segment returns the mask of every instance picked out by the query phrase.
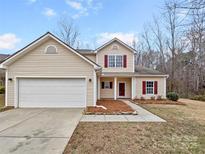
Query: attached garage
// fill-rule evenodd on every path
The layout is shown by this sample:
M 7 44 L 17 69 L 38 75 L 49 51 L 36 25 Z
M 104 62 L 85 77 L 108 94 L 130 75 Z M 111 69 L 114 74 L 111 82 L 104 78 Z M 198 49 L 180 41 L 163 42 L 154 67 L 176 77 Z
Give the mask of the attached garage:
M 24 48 L 18 51 L 1 63 L 0 67 L 6 70 L 5 77 L 6 84 L 5 99 L 5 106 L 13 106 L 16 108 L 41 108 L 45 107 L 52 108 L 84 108 L 87 106 L 92 106 L 96 105 L 96 84 L 97 86 L 96 73 L 102 68 L 96 64 L 92 61 L 85 57 L 75 50 L 56 37 L 52 34 L 48 32 Z
M 85 79 L 81 78 L 58 79 L 54 78 L 55 79 L 49 78 L 51 79 L 41 78 L 21 78 L 19 79 L 18 80 L 18 106 L 21 107 L 85 107 L 86 105 L 86 88 Z

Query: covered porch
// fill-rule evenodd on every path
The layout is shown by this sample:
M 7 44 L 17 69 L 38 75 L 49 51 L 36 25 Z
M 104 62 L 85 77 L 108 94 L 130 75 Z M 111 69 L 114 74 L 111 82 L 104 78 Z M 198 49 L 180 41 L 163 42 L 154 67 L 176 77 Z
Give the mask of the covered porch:
M 133 99 L 134 97 L 133 93 L 134 85 L 134 77 L 118 76 L 113 76 L 115 77 L 109 76 L 98 76 L 98 83 L 97 85 L 98 89 L 97 96 L 98 100 L 105 99 L 114 99 L 114 100 L 126 98 L 127 99 Z

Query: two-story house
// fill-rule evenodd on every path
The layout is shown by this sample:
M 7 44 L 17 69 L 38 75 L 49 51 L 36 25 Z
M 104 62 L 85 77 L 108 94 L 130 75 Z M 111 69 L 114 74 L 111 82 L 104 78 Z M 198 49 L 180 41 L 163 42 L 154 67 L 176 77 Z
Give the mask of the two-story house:
M 25 107 L 78 107 L 95 106 L 97 99 L 115 99 L 124 98 L 133 99 L 142 97 L 146 99 L 161 97 L 166 98 L 166 81 L 167 75 L 154 70 L 140 67 L 135 65 L 135 57 L 136 51 L 125 43 L 116 38 L 113 39 L 95 50 L 73 49 L 58 38 L 52 34 L 48 32 L 30 44 L 15 53 L 6 59 L 0 66 L 6 70 L 6 99 L 5 97 L 6 106 Z

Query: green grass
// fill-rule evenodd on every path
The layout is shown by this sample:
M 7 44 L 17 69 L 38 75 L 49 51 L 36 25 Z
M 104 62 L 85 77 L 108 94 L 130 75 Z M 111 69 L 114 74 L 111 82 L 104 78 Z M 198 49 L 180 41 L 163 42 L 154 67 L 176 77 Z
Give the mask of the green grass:
M 0 108 L 4 107 L 5 103 L 4 102 L 4 95 L 2 94 L 0 94 Z

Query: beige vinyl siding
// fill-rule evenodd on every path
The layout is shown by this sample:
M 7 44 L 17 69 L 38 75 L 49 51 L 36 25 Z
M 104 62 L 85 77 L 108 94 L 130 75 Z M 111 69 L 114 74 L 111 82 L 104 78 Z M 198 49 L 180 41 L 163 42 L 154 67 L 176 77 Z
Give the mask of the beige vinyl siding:
M 114 78 L 100 78 L 100 98 L 112 98 L 113 100 L 114 96 Z M 101 85 L 103 81 L 104 83 L 105 81 L 112 82 L 112 89 L 102 89 Z
M 137 77 L 136 80 L 136 94 L 135 92 L 136 97 L 134 98 L 140 98 L 141 96 L 145 98 L 145 99 L 149 99 L 153 96 L 157 97 L 158 96 L 163 96 L 161 97 L 166 98 L 166 78 L 162 77 Z M 144 95 L 142 93 L 142 81 L 158 81 L 158 94 L 156 95 L 152 94 L 148 94 Z
M 100 78 L 100 85 L 101 87 L 101 83 L 105 81 L 112 82 L 112 87 L 113 85 L 112 89 L 102 89 L 100 86 L 100 97 L 103 98 L 112 98 L 113 100 L 114 96 L 114 78 L 110 78 L 106 77 L 107 78 Z M 119 82 L 125 82 L 126 85 L 125 90 L 125 97 L 120 97 L 123 98 L 131 98 L 131 79 L 129 78 L 117 78 L 117 98 L 119 98 Z
M 51 39 L 49 39 L 49 40 L 40 45 L 36 48 L 26 54 L 8 67 L 8 78 L 12 78 L 14 80 L 12 81 L 8 81 L 8 95 L 7 99 L 8 105 L 14 106 L 15 91 L 16 87 L 15 87 L 17 80 L 15 80 L 15 77 L 22 76 L 56 76 L 63 77 L 70 76 L 75 78 L 77 76 L 84 76 L 86 77 L 87 91 L 87 102 L 86 102 L 88 106 L 92 106 L 93 104 L 93 82 L 88 82 L 90 78 L 93 81 L 93 66 L 88 63 L 75 54 L 71 52 L 67 51 L 69 50 L 57 42 Z M 55 45 L 57 48 L 57 54 L 45 54 L 45 48 L 49 45 Z
M 94 54 L 82 54 L 94 62 L 96 62 L 96 55 Z
M 117 78 L 117 99 L 119 96 L 119 82 L 125 82 L 125 97 L 123 98 L 131 98 L 131 78 Z
M 96 62 L 102 67 L 102 71 L 105 72 L 133 72 L 134 70 L 134 65 L 134 61 L 133 56 L 134 58 L 134 53 L 122 45 L 117 42 L 114 42 L 109 45 L 103 48 L 99 51 L 98 52 L 96 56 Z M 109 68 L 104 68 L 104 55 L 108 55 L 110 54 L 118 54 L 127 55 L 127 68 L 111 68 L 107 67 Z M 119 48 L 117 50 L 113 50 L 112 47 L 113 45 L 117 45 Z

